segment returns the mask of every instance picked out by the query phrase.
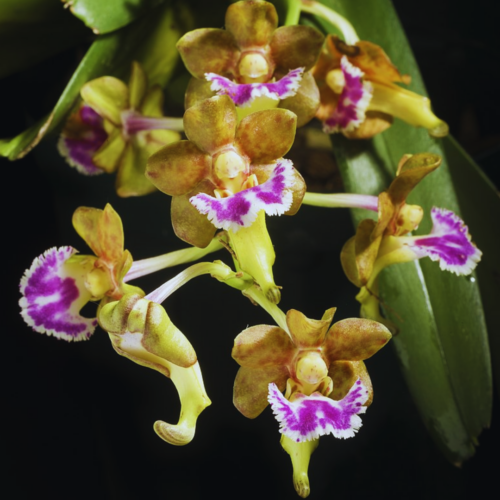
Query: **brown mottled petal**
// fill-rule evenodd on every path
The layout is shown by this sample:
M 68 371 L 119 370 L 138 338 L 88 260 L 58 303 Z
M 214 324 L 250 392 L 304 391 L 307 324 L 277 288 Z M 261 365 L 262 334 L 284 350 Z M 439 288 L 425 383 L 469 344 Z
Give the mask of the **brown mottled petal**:
M 392 336 L 389 330 L 383 325 L 376 321 L 366 319 L 350 318 L 338 322 L 334 324 L 327 334 L 323 345 L 326 357 L 331 361 L 342 360 L 359 361 L 368 359 L 388 342 Z
M 286 72 L 304 66 L 306 71 L 310 70 L 316 63 L 323 45 L 324 37 L 317 29 L 307 26 L 295 25 L 293 26 L 284 26 L 277 29 L 274 33 L 270 43 L 272 56 L 279 70 Z
M 393 118 L 389 115 L 385 113 L 376 111 L 367 111 L 366 114 L 365 119 L 359 127 L 351 131 L 344 131 L 342 132 L 344 136 L 350 139 L 369 139 L 389 128 L 393 122 Z
M 329 319 L 316 320 L 307 318 L 304 314 L 297 310 L 291 309 L 286 313 L 286 321 L 293 338 L 296 345 L 302 347 L 319 347 L 322 343 L 324 339 L 330 323 Z
M 208 153 L 213 154 L 225 146 L 232 144 L 234 140 L 237 121 L 237 116 L 235 106 L 230 97 L 226 96 L 216 96 L 205 100 L 187 109 L 184 115 L 184 128 L 186 136 L 198 146 L 202 150 Z
M 294 96 L 281 100 L 278 107 L 289 110 L 297 115 L 297 127 L 300 127 L 306 124 L 315 116 L 320 104 L 320 94 L 316 82 L 310 72 L 306 72 L 303 77 L 298 90 Z
M 392 200 L 387 192 L 380 193 L 378 199 L 378 220 L 372 234 L 372 238 L 374 239 L 382 236 L 392 221 L 395 213 L 395 208 Z M 389 228 L 389 233 L 392 233 L 391 228 Z
M 376 225 L 375 221 L 371 219 L 365 219 L 359 223 L 355 237 L 355 257 L 360 283 L 364 285 L 368 282 L 372 273 L 374 264 L 377 257 L 382 237 L 372 238 L 373 231 Z
M 196 78 L 203 79 L 205 74 L 211 72 L 224 76 L 229 76 L 234 74 L 236 65 L 239 59 L 240 51 L 232 34 L 225 30 L 213 28 L 205 28 L 187 32 L 177 43 L 177 47 L 185 65 L 189 72 Z
M 329 368 L 328 376 L 333 380 L 333 390 L 329 397 L 338 401 L 344 398 L 358 378 L 359 378 L 368 391 L 369 395 L 368 399 L 363 406 L 369 406 L 373 400 L 373 389 L 370 377 L 363 361 L 346 361 L 345 360 L 332 362 Z
M 326 83 L 322 84 L 318 82 L 318 86 L 320 95 L 320 104 L 317 111 L 315 116 L 321 121 L 325 121 L 332 116 L 334 112 L 337 107 L 339 99 L 339 95 L 334 93 Z
M 284 391 L 289 374 L 287 367 L 277 366 L 271 366 L 260 369 L 253 369 L 244 367 L 240 367 L 235 379 L 233 395 L 233 403 L 238 410 L 246 417 L 252 419 L 257 417 L 265 409 L 268 404 L 268 388 L 270 383 L 275 383 L 280 391 Z
M 286 365 L 290 362 L 294 354 L 295 348 L 292 341 L 285 331 L 276 326 L 262 325 L 258 325 L 246 329 L 235 338 L 232 353 L 232 357 L 242 366 L 250 368 L 261 368 L 269 366 Z
M 133 109 L 138 110 L 141 103 L 144 97 L 147 87 L 147 77 L 141 65 L 136 61 L 132 61 L 132 67 L 131 74 L 129 82 L 129 106 Z
M 110 204 L 107 204 L 104 210 L 87 207 L 79 207 L 73 214 L 72 222 L 75 230 L 97 256 L 102 258 L 109 262 L 117 262 L 121 257 L 123 252 L 124 238 L 122 222 L 120 217 Z
M 142 104 L 140 108 L 140 112 L 145 116 L 152 117 L 163 117 L 164 96 L 163 91 L 159 85 L 154 85 L 156 86 L 151 87 L 144 97 Z
M 328 43 L 330 36 L 330 34 L 327 38 L 327 42 L 324 47 L 321 51 L 317 62 L 311 71 L 314 78 L 318 81 L 324 82 L 326 78 L 327 74 L 330 70 L 340 68 L 341 54 L 338 54 L 336 51 L 333 53 L 328 50 L 329 45 Z
M 366 41 L 360 41 L 355 44 L 360 50 L 358 54 L 354 56 L 348 56 L 349 61 L 355 66 L 359 68 L 364 72 L 367 79 L 383 82 L 395 82 L 410 83 L 410 77 L 407 75 L 402 75 L 392 63 L 383 49 L 379 46 L 373 43 Z
M 208 194 L 212 196 L 215 187 L 209 180 L 205 179 L 192 191 L 182 196 L 176 196 L 172 198 L 171 211 L 171 216 L 173 228 L 176 235 L 182 240 L 190 244 L 204 249 L 211 242 L 216 230 L 215 226 L 208 220 L 207 216 L 200 213 L 189 201 L 190 198 L 201 192 Z
M 271 39 L 273 33 L 278 25 L 278 18 L 275 7 L 270 2 L 256 1 L 252 0 L 250 1 L 241 1 L 234 3 L 227 8 L 225 19 L 225 27 L 234 37 L 239 47 L 243 49 L 257 47 L 262 47 L 268 44 Z
M 186 110 L 195 105 L 206 99 L 213 97 L 216 95 L 211 89 L 212 82 L 210 82 L 192 77 L 189 82 L 188 86 L 186 90 L 184 101 L 184 105 Z
M 117 194 L 121 197 L 142 196 L 155 191 L 155 187 L 145 175 L 146 162 L 148 155 L 143 153 L 146 151 L 136 147 L 135 144 L 129 143 L 126 148 L 124 153 L 121 159 L 116 179 L 116 188 Z
M 146 175 L 149 179 L 158 189 L 167 194 L 173 196 L 178 196 L 186 194 L 194 188 L 210 171 L 212 160 L 211 156 L 203 152 L 192 141 L 180 141 L 164 147 L 151 156 L 147 162 Z
M 355 235 L 344 244 L 341 253 L 340 258 L 342 267 L 347 278 L 356 286 L 361 288 L 362 284 L 359 277 L 358 269 L 356 264 L 355 249 Z
M 398 174 L 391 184 L 387 192 L 394 203 L 399 204 L 405 201 L 408 195 L 423 178 L 438 168 L 442 161 L 440 155 L 429 153 L 421 153 L 413 155 L 405 155 L 400 163 L 398 167 Z
M 275 109 L 255 112 L 243 119 L 240 123 L 236 132 L 236 137 L 235 141 L 242 152 L 244 152 L 250 159 L 252 163 L 263 164 L 272 162 L 282 157 L 288 152 L 292 145 L 295 137 L 296 125 L 296 115 L 288 110 L 280 109 Z

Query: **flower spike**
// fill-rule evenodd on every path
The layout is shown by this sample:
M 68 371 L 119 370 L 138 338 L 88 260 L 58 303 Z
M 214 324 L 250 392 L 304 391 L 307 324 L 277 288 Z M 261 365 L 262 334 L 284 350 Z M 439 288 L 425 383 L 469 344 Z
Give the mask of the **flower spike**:
M 337 438 L 349 438 L 354 436 L 362 424 L 361 420 L 358 414 L 366 412 L 366 406 L 363 406 L 369 396 L 368 391 L 359 378 L 348 393 L 342 400 L 338 401 L 325 397 L 318 393 L 306 396 L 297 392 L 293 401 L 288 401 L 273 383 L 269 384 L 269 393 L 268 400 L 280 425 L 280 432 L 296 442 L 310 441 L 318 438 L 323 435 L 332 434 Z
M 97 325 L 97 319 L 83 317 L 79 314 L 80 310 L 92 296 L 84 286 L 85 274 L 89 270 L 89 266 L 82 267 L 77 264 L 71 264 L 70 259 L 77 252 L 74 248 L 67 246 L 58 249 L 54 247 L 48 250 L 42 255 L 34 260 L 29 270 L 26 271 L 21 281 L 20 290 L 23 296 L 20 300 L 21 314 L 26 323 L 36 331 L 69 341 L 86 340 L 92 335 Z

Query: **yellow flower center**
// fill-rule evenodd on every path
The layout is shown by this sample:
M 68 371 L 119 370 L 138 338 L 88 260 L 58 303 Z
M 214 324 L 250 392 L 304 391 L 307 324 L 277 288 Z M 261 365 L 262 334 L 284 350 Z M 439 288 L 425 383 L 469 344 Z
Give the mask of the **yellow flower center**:
M 269 77 L 269 65 L 266 59 L 262 54 L 253 52 L 254 53 L 247 53 L 242 56 L 239 62 L 239 72 L 243 83 L 259 83 L 266 82 Z
M 337 94 L 341 94 L 345 85 L 345 78 L 343 73 L 341 69 L 335 69 L 330 71 L 329 71 L 326 77 L 326 82 L 333 92 Z
M 217 190 L 222 197 L 235 193 L 241 190 L 247 176 L 247 163 L 244 158 L 234 151 L 230 150 L 222 153 L 217 156 L 214 162 L 214 172 L 223 185 L 223 189 Z
M 303 354 L 296 364 L 296 377 L 301 382 L 309 384 L 317 384 L 327 377 L 328 373 L 328 369 L 324 360 L 319 352 L 310 351 Z

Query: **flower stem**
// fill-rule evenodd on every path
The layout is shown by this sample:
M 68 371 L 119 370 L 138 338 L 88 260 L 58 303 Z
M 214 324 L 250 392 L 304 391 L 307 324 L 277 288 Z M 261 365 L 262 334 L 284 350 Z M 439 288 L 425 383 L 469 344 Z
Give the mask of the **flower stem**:
M 304 195 L 303 204 L 322 207 L 333 208 L 361 208 L 378 212 L 378 196 L 345 193 L 334 193 L 330 194 L 316 193 L 309 193 L 309 192 Z
M 206 248 L 192 247 L 172 252 L 158 256 L 133 262 L 132 266 L 124 279 L 125 282 L 150 274 L 159 270 L 194 261 L 201 258 L 210 253 L 217 251 L 223 247 L 215 237 Z
M 288 5 L 286 18 L 284 24 L 286 26 L 295 25 L 299 24 L 300 15 L 301 11 L 301 4 L 300 0 L 287 0 L 287 5 Z
M 164 129 L 162 130 L 184 131 L 183 118 L 155 117 L 149 117 L 141 115 L 136 112 L 128 110 L 122 113 L 122 121 L 125 133 L 128 135 L 132 135 L 142 131 Z
M 256 286 L 253 286 L 243 291 L 244 295 L 250 298 L 265 310 L 286 333 L 291 337 L 286 320 L 286 316 L 284 312 L 275 304 L 269 301 L 263 292 Z
M 346 19 L 331 9 L 320 3 L 312 0 L 301 0 L 301 8 L 302 12 L 313 14 L 326 20 L 339 30 L 343 35 L 344 39 L 347 44 L 352 45 L 359 41 L 359 38 L 352 24 Z

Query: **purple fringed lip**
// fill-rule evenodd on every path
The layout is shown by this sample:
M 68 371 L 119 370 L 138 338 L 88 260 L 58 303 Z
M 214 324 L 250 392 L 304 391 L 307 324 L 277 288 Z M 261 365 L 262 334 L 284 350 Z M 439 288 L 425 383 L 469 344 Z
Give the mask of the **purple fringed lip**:
M 237 107 L 245 107 L 250 105 L 257 97 L 266 96 L 275 100 L 281 100 L 295 95 L 299 87 L 302 77 L 305 68 L 298 68 L 291 71 L 285 76 L 276 82 L 268 83 L 261 83 L 239 84 L 214 73 L 206 73 L 205 77 L 208 81 L 212 82 L 211 89 L 219 95 L 229 95 Z
M 357 128 L 365 119 L 365 113 L 372 96 L 372 86 L 369 82 L 363 81 L 364 73 L 358 68 L 352 65 L 344 55 L 341 60 L 341 69 L 345 79 L 345 84 L 333 114 L 328 119 L 324 121 L 323 127 L 324 133 L 348 132 Z
M 431 214 L 433 225 L 431 232 L 428 236 L 420 237 L 416 237 L 409 239 L 409 245 L 418 258 L 427 256 L 435 261 L 439 261 L 440 269 L 451 271 L 458 275 L 466 275 L 471 273 L 475 268 L 481 259 L 482 253 L 471 241 L 471 237 L 463 220 L 451 211 L 444 209 L 433 207 Z
M 62 247 L 58 249 L 54 247 L 48 250 L 42 255 L 34 259 L 30 269 L 25 272 L 20 284 L 20 291 L 23 296 L 19 302 L 22 310 L 21 314 L 26 323 L 39 333 L 45 333 L 69 341 L 86 340 L 91 336 L 97 325 L 97 318 L 84 318 L 77 313 L 82 305 L 82 292 L 77 285 L 76 279 L 67 274 L 64 265 L 70 257 L 77 252 L 73 247 Z
M 202 193 L 190 198 L 190 202 L 201 214 L 206 214 L 215 227 L 236 232 L 242 227 L 248 227 L 254 222 L 259 212 L 263 210 L 269 215 L 281 215 L 289 209 L 292 203 L 292 194 L 289 188 L 293 187 L 294 177 L 293 166 L 291 160 L 281 159 L 277 163 L 269 179 L 262 184 L 236 193 L 225 198 L 219 199 Z
M 71 116 L 67 122 L 71 122 L 70 126 L 66 125 L 62 132 L 58 142 L 58 148 L 61 155 L 66 159 L 69 164 L 77 169 L 81 173 L 85 175 L 97 175 L 103 173 L 103 170 L 97 167 L 93 162 L 92 157 L 104 143 L 108 136 L 103 125 L 103 119 L 90 107 L 86 105 L 82 105 L 77 112 L 77 116 Z
M 367 408 L 363 405 L 368 399 L 368 391 L 358 378 L 347 394 L 341 401 L 336 401 L 317 393 L 307 396 L 299 394 L 297 398 L 291 402 L 286 399 L 274 383 L 269 384 L 269 392 L 268 399 L 276 418 L 280 424 L 280 432 L 296 442 L 310 441 L 318 438 L 323 435 L 332 434 L 336 437 L 345 439 L 353 436 L 362 425 L 362 421 L 358 415 L 365 412 Z

